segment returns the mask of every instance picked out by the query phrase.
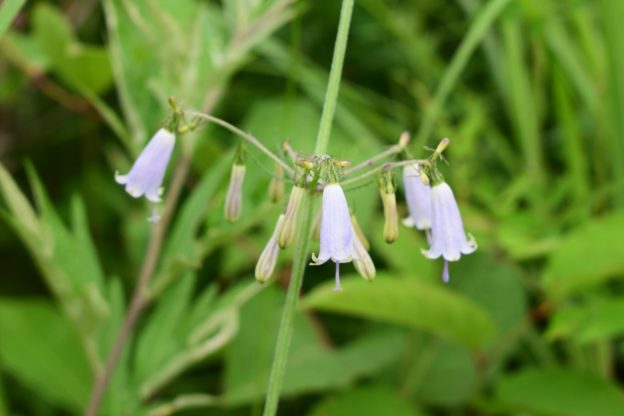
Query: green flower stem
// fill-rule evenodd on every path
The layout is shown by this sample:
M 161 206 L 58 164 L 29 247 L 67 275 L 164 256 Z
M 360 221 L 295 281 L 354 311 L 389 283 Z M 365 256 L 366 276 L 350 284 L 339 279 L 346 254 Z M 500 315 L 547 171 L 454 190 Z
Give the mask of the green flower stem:
M 277 412 L 279 398 L 285 372 L 287 359 L 293 332 L 294 315 L 302 284 L 305 269 L 308 260 L 310 239 L 313 221 L 312 197 L 307 192 L 302 200 L 300 228 L 297 235 L 296 249 L 291 277 L 282 316 L 279 332 L 277 337 L 275 353 L 265 401 L 264 416 L 274 416 Z M 323 109 L 314 154 L 321 155 L 326 154 L 335 111 L 341 76 L 354 1 L 350 0 L 343 0 L 333 57 Z
M 402 152 L 404 150 L 408 143 L 409 136 L 404 135 L 407 133 L 401 134 L 401 139 L 398 143 L 394 145 L 374 156 L 354 166 L 344 170 L 344 175 L 350 175 L 363 169 L 374 166 L 378 161 L 397 154 Z M 403 138 L 407 136 L 407 140 Z
M 186 111 L 187 114 L 216 124 L 221 126 L 240 136 L 241 137 L 264 153 L 282 167 L 290 176 L 294 176 L 294 170 L 286 163 L 271 151 L 256 138 L 224 120 L 211 115 L 195 111 Z
M 322 155 L 326 153 L 329 142 L 332 124 L 334 116 L 342 71 L 348 36 L 354 0 L 343 0 L 342 5 L 338 29 L 325 99 L 314 153 L 317 155 Z
M 307 265 L 313 216 L 311 207 L 312 203 L 310 194 L 306 193 L 302 201 L 301 214 L 301 231 L 297 234 L 296 251 L 289 286 L 280 324 L 268 387 L 263 416 L 276 416 L 279 398 L 285 372 L 287 359 L 292 337 L 293 329 L 294 315 L 302 284 L 305 269 Z

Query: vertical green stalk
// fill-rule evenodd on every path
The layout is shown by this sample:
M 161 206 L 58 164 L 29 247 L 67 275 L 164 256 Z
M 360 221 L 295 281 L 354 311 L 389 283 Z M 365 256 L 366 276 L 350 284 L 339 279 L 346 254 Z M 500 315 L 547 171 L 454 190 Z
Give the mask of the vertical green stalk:
M 307 193 L 302 201 L 300 228 L 297 235 L 296 249 L 291 277 L 282 316 L 266 397 L 264 412 L 264 416 L 274 416 L 277 411 L 293 330 L 294 315 L 308 258 L 310 235 L 312 230 L 313 214 L 312 205 L 314 201 Z M 323 109 L 314 154 L 321 155 L 326 153 L 329 141 L 339 88 L 353 6 L 353 0 L 343 0 L 333 57 Z
M 349 30 L 353 6 L 353 0 L 343 0 L 334 51 L 322 114 L 314 154 L 319 155 L 326 153 L 328 145 L 334 116 L 341 77 Z
M 622 74 L 624 70 L 624 36 L 621 29 L 621 20 L 624 15 L 624 3 L 620 0 L 602 0 L 601 5 L 604 29 L 605 43 L 607 51 L 608 65 L 607 111 L 609 119 L 607 127 L 610 142 L 606 150 L 605 160 L 610 159 L 611 163 L 611 173 L 613 181 L 620 187 L 624 181 L 624 120 L 621 116 L 624 112 L 624 78 Z M 616 191 L 614 203 L 618 206 L 624 205 L 624 193 Z

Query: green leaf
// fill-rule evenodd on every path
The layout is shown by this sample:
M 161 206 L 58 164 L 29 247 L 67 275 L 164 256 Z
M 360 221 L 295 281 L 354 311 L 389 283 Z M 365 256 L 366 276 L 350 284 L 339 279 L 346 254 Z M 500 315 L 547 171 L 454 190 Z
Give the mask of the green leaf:
M 30 240 L 34 242 L 38 242 L 41 232 L 38 218 L 31 205 L 19 188 L 7 170 L 0 163 L 0 191 L 10 211 L 13 215 L 11 217 L 20 227 L 22 238 Z
M 437 405 L 450 406 L 455 406 L 465 403 L 473 397 L 478 389 L 478 376 L 474 361 L 469 350 L 462 346 L 453 342 L 434 342 L 431 348 L 432 359 L 427 366 L 426 372 L 416 392 L 416 396 L 421 401 Z
M 0 6 L 0 38 L 2 38 L 6 31 L 9 27 L 15 17 L 25 2 L 25 0 L 5 0 Z
M 496 399 L 509 408 L 534 414 L 553 416 L 618 416 L 624 414 L 624 397 L 616 385 L 612 384 L 593 375 L 583 373 L 570 369 L 528 369 L 500 380 L 496 387 Z
M 33 29 L 36 37 L 53 70 L 69 85 L 80 92 L 87 91 L 98 93 L 107 89 L 112 84 L 112 75 L 107 53 L 104 48 L 81 44 L 75 40 L 71 27 L 62 14 L 55 8 L 45 3 L 40 3 L 33 9 Z
M 527 310 L 527 297 L 521 278 L 519 269 L 501 262 L 485 252 L 479 251 L 469 256 L 462 257 L 461 261 L 450 265 L 451 280 L 448 287 L 466 296 L 482 307 L 488 312 L 495 326 L 496 333 L 491 342 L 492 346 L 504 344 L 507 339 L 515 334 L 519 334 L 518 327 L 524 323 Z M 516 344 L 511 343 L 511 347 Z
M 187 314 L 196 278 L 187 272 L 185 277 L 180 279 L 165 292 L 150 317 L 138 340 L 135 358 L 135 367 L 134 371 L 137 383 L 142 383 L 179 350 L 183 347 L 186 341 L 186 334 L 181 333 L 182 324 Z
M 585 305 L 569 307 L 566 307 L 556 311 L 550 321 L 547 335 L 552 338 L 572 337 L 579 343 L 588 343 L 611 339 L 615 336 L 624 333 L 624 321 L 621 316 L 624 316 L 624 299 L 601 299 L 596 301 L 592 301 Z
M 624 246 L 621 242 L 621 237 L 624 233 L 624 212 L 620 211 L 602 219 L 593 220 L 569 233 L 565 238 L 557 250 L 553 253 L 545 270 L 543 283 L 549 295 L 555 299 L 560 300 L 573 293 L 601 283 L 617 274 L 624 272 Z
M 349 385 L 358 377 L 373 374 L 396 359 L 404 344 L 404 334 L 393 331 L 386 331 L 366 336 L 340 349 L 332 350 L 323 344 L 312 323 L 303 313 L 296 313 L 294 334 L 288 360 L 283 389 L 283 396 L 287 397 L 298 393 L 320 391 Z M 265 393 L 274 352 L 276 336 L 279 328 L 281 311 L 285 295 L 275 287 L 268 287 L 241 308 L 240 327 L 238 334 L 228 349 L 226 359 L 225 396 L 228 404 L 235 405 L 261 398 Z
M 74 331 L 66 320 L 47 302 L 36 300 L 18 300 L 1 299 L 0 305 L 0 357 L 5 370 L 33 390 L 37 396 L 76 412 L 82 411 L 88 397 L 92 378 L 81 344 Z
M 363 387 L 329 397 L 323 400 L 314 407 L 308 414 L 308 416 L 376 416 L 381 415 L 404 416 L 424 416 L 424 414 L 415 408 L 407 401 L 399 396 L 395 391 L 383 386 L 374 386 L 372 387 Z
M 381 274 L 371 283 L 357 277 L 343 279 L 343 292 L 332 291 L 333 282 L 329 282 L 314 289 L 302 302 L 304 307 L 339 313 L 392 323 L 429 331 L 437 335 L 456 340 L 470 347 L 480 347 L 489 339 L 495 329 L 491 318 L 478 306 L 471 301 L 450 291 L 438 284 L 434 284 L 413 278 L 394 278 L 390 275 Z

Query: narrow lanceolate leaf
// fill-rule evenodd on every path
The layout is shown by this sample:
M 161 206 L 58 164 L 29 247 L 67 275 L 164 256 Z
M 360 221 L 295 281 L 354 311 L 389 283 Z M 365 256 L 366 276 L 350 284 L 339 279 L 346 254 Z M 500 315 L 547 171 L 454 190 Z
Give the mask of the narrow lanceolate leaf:
M 19 228 L 28 233 L 23 238 L 39 236 L 40 231 L 39 221 L 32 207 L 11 176 L 1 163 L 0 166 L 0 192 L 8 207 L 17 225 L 22 226 Z
M 532 369 L 501 379 L 496 388 L 496 399 L 511 411 L 505 414 L 520 414 L 510 410 L 522 411 L 528 414 L 567 416 L 618 416 L 624 414 L 624 397 L 616 386 L 593 375 L 570 369 L 549 369 L 545 370 Z
M 571 232 L 552 255 L 544 274 L 544 284 L 548 293 L 555 299 L 561 299 L 574 292 L 603 282 L 613 276 L 624 271 L 624 246 L 621 242 L 621 236 L 624 232 L 624 212 L 620 212 L 602 219 L 593 221 Z
M 25 0 L 5 0 L 0 5 L 0 38 L 2 37 L 21 8 L 25 2 Z
M 435 334 L 458 341 L 470 347 L 478 347 L 484 344 L 493 333 L 494 326 L 491 318 L 481 308 L 471 301 L 454 293 L 439 285 L 425 282 L 415 278 L 406 278 L 396 279 L 386 274 L 378 277 L 373 284 L 358 278 L 345 279 L 343 292 L 337 293 L 332 291 L 329 284 L 318 287 L 303 300 L 304 307 L 339 313 L 392 323 L 429 331 Z

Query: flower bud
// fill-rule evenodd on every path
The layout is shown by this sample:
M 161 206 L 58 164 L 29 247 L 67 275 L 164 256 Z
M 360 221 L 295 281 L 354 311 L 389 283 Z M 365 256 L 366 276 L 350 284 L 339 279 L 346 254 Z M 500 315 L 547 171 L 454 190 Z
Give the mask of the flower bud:
M 297 224 L 297 219 L 301 202 L 305 193 L 305 188 L 301 187 L 295 185 L 292 189 L 291 192 L 286 210 L 283 224 L 278 232 L 278 236 L 277 240 L 280 247 L 285 248 L 292 242 Z
M 406 131 L 402 133 L 399 140 L 399 145 L 403 150 L 408 145 L 410 140 L 410 136 L 409 132 Z
M 435 153 L 440 154 L 444 151 L 450 142 L 451 141 L 447 138 L 445 138 L 441 140 L 441 141 L 438 145 L 435 151 Z
M 246 170 L 245 165 L 235 163 L 232 167 L 230 181 L 225 201 L 224 212 L 225 219 L 229 222 L 233 223 L 240 217 L 242 206 L 242 188 Z
M 277 262 L 279 251 L 279 246 L 277 243 L 277 235 L 283 224 L 285 216 L 282 214 L 278 219 L 274 230 L 271 237 L 258 259 L 255 270 L 255 277 L 258 282 L 263 283 L 267 282 L 273 274 Z
M 359 240 L 366 250 L 370 250 L 370 245 L 360 226 L 356 216 L 353 213 L 350 218 L 352 223 L 353 229 Z
M 356 217 L 352 214 L 351 221 L 353 229 L 353 247 L 355 255 L 353 259 L 354 266 L 357 272 L 368 281 L 372 281 L 374 279 L 376 272 L 375 266 L 366 248 L 364 243 L 368 244 L 368 242 L 362 233 L 357 231 L 356 227 L 357 221 Z
M 276 203 L 280 201 L 284 194 L 284 171 L 282 166 L 276 163 L 273 175 L 270 182 L 268 191 L 269 199 L 272 203 Z
M 384 225 L 384 238 L 387 243 L 393 243 L 398 237 L 398 216 L 396 204 L 395 184 L 394 177 L 391 171 L 386 171 L 379 177 L 379 190 L 383 206 L 385 222 Z

